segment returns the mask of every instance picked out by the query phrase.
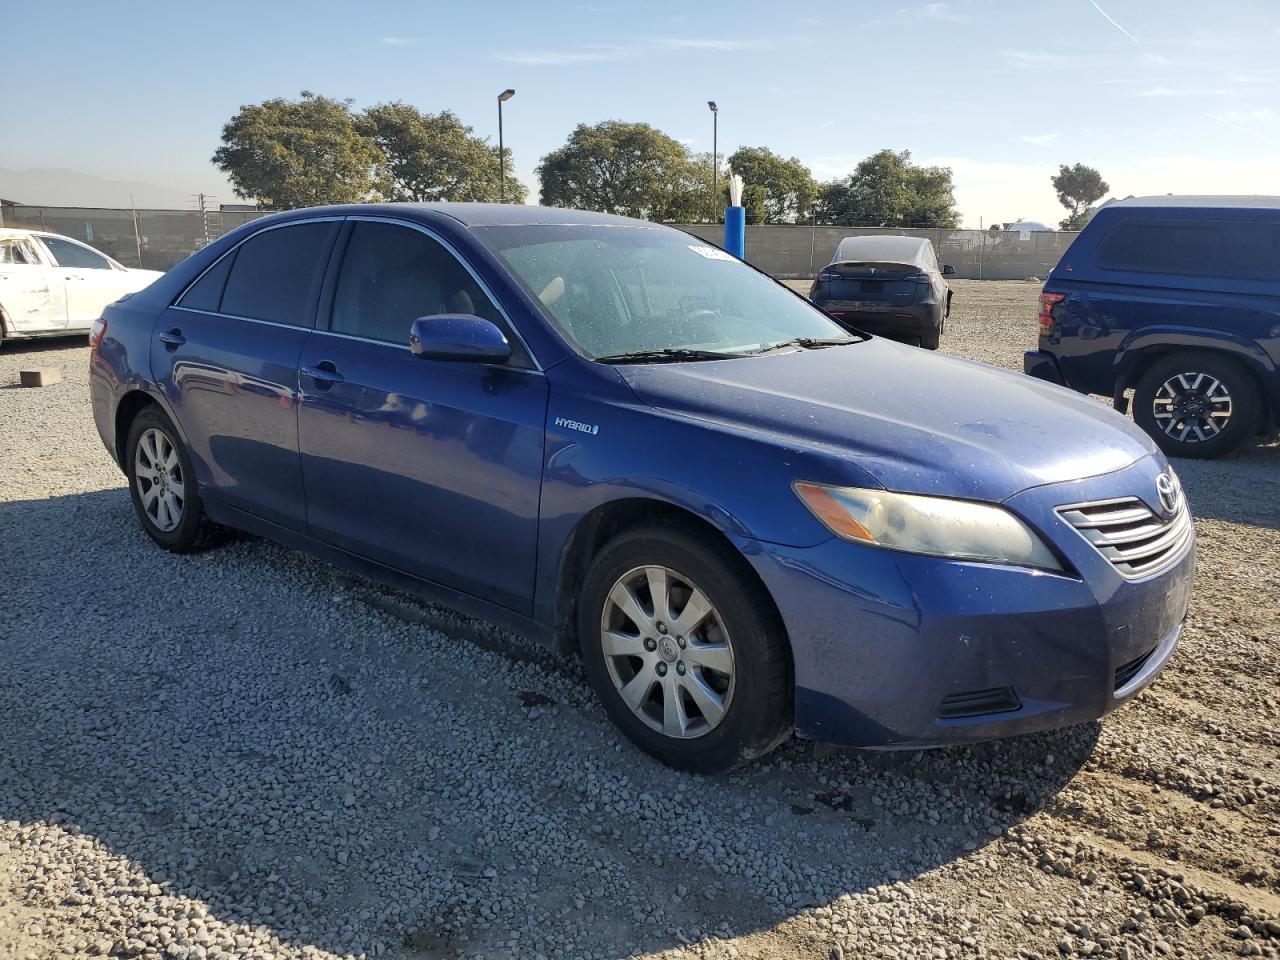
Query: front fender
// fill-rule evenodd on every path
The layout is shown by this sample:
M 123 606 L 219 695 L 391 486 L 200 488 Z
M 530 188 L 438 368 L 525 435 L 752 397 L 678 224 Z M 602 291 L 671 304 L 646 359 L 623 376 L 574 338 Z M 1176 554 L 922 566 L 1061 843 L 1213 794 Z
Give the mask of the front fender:
M 693 420 L 638 403 L 621 382 L 615 390 L 602 390 L 597 382 L 594 391 L 568 395 L 553 390 L 548 414 L 540 518 L 535 608 L 540 621 L 554 617 L 562 561 L 580 523 L 600 507 L 620 501 L 648 501 L 680 509 L 711 524 L 736 544 L 758 541 L 801 547 L 823 543 L 832 536 L 796 497 L 790 486 L 797 480 L 879 487 L 859 466 L 834 454 L 757 435 L 745 429 Z

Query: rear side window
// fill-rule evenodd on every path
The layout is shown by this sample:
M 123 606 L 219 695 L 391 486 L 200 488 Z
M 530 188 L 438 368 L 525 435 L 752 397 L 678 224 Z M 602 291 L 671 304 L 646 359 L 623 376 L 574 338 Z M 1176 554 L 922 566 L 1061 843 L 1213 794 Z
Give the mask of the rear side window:
M 1098 263 L 1102 269 L 1191 276 L 1273 281 L 1280 280 L 1280 224 L 1222 221 L 1169 221 L 1133 221 L 1120 223 L 1107 234 L 1098 249 Z
M 330 329 L 336 332 L 402 345 L 407 344 L 413 319 L 445 313 L 479 315 L 506 330 L 506 324 L 496 307 L 454 255 L 434 239 L 418 231 L 399 225 L 357 220 L 348 243 L 335 293 Z
M 234 252 L 225 256 L 197 280 L 186 292 L 179 301 L 178 306 L 204 311 L 219 312 L 221 308 L 221 302 L 226 281 L 236 256 Z
M 304 327 L 313 325 L 312 305 L 337 224 L 325 220 L 265 230 L 241 244 L 230 267 L 221 301 L 221 312 L 229 315 Z

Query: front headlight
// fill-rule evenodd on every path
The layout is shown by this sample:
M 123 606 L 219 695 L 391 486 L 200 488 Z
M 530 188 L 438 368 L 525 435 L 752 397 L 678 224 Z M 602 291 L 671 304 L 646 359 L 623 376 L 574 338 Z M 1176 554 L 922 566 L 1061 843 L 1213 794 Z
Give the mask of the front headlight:
M 797 481 L 792 488 L 819 521 L 843 539 L 907 552 L 954 559 L 996 562 L 1061 572 L 1061 564 L 1040 537 L 1012 513 L 996 505 L 956 499 L 905 494 L 862 488 L 830 486 Z

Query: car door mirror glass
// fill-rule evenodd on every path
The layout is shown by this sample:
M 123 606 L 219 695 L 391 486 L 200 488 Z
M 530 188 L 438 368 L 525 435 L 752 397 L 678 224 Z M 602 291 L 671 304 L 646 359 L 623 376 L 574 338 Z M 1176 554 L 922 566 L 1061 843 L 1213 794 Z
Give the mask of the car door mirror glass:
M 511 357 L 512 348 L 505 334 L 491 321 L 469 314 L 442 314 L 417 318 L 412 322 L 409 343 L 410 348 L 415 356 L 425 359 L 488 363 L 503 363 Z
M 951 276 L 955 274 L 955 270 L 954 267 L 948 264 L 949 265 L 943 265 L 942 270 L 943 276 Z

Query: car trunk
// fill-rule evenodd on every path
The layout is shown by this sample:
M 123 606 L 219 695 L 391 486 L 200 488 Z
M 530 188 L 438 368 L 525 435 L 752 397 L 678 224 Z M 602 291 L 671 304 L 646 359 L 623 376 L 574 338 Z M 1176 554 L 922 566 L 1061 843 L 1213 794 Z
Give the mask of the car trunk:
M 819 277 L 819 295 L 830 301 L 891 305 L 912 303 L 916 297 L 920 283 L 921 270 L 917 265 L 888 262 L 851 261 L 830 264 L 823 268 Z

